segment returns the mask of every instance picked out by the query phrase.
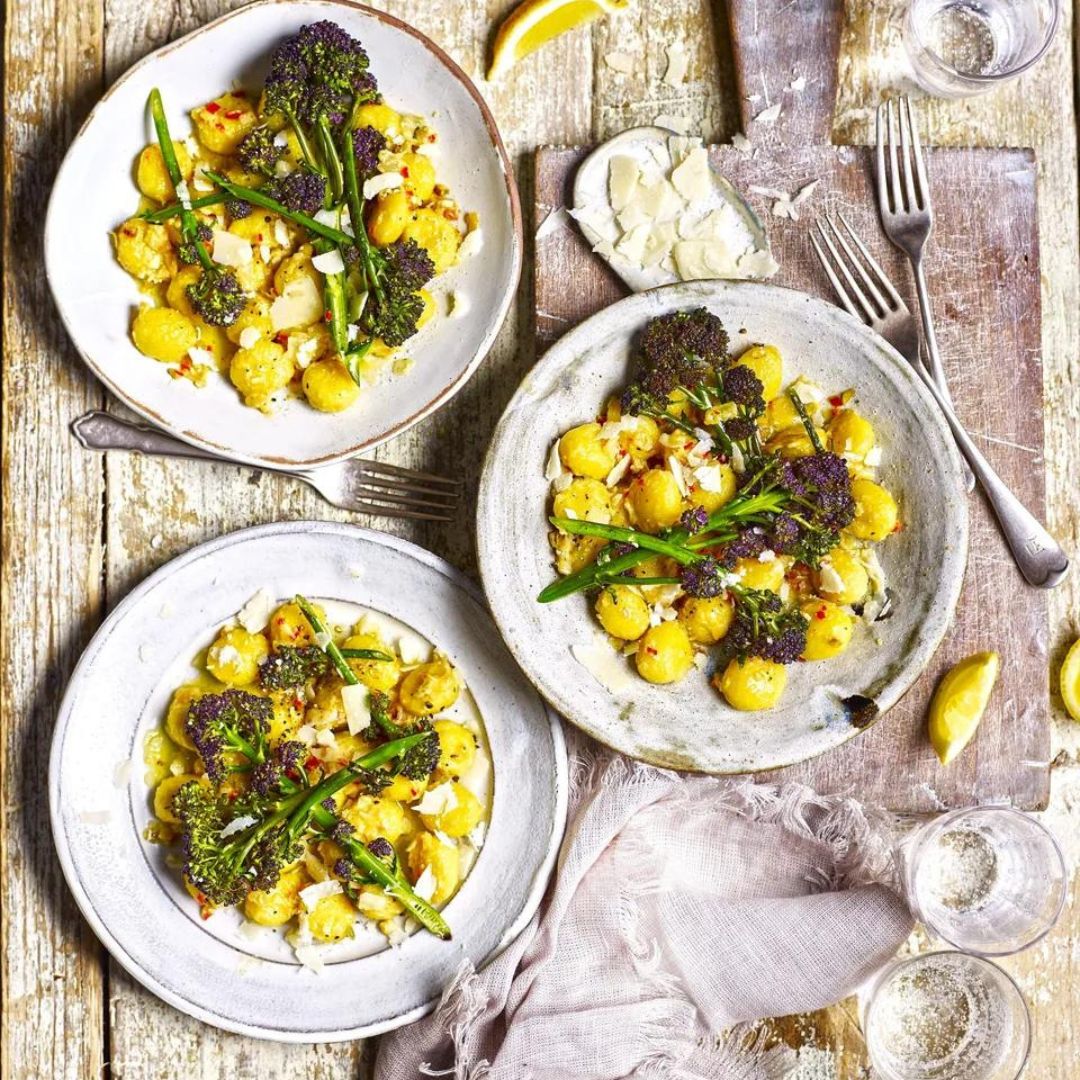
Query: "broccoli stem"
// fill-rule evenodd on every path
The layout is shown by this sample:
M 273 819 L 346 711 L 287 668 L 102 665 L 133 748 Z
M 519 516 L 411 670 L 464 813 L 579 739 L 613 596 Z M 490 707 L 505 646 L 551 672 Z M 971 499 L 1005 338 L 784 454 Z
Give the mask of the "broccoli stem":
M 330 314 L 330 328 L 332 340 L 339 355 L 344 355 L 348 346 L 348 335 L 344 272 L 324 273 L 324 300 L 326 309 Z M 319 239 L 315 246 L 317 253 L 326 253 L 333 250 L 338 250 L 335 245 L 325 239 Z
M 159 146 L 166 169 L 174 188 L 178 193 L 184 181 L 177 160 L 164 110 L 163 101 L 160 91 L 156 87 L 151 90 L 149 98 L 151 114 Z M 214 264 L 198 236 L 198 222 L 190 208 L 181 204 L 180 211 L 182 232 L 186 242 L 191 243 L 204 270 L 214 272 L 215 268 Z
M 269 210 L 305 228 L 310 232 L 340 245 L 349 246 L 353 244 L 353 237 L 342 231 L 326 225 L 299 211 L 294 211 L 258 190 L 234 183 L 219 174 L 204 169 L 204 174 L 230 196 L 249 202 Z
M 804 405 L 792 386 L 788 386 L 787 394 L 800 418 L 815 452 L 820 453 L 825 451 Z
M 423 926 L 442 940 L 451 940 L 451 927 L 435 908 L 417 895 L 401 873 L 395 873 L 363 844 L 351 837 L 338 841 L 349 859 L 356 867 L 382 887 L 386 893 L 395 899 Z M 318 826 L 328 832 L 336 825 L 339 819 L 321 806 L 317 806 L 312 816 Z
M 375 261 L 374 252 L 366 231 L 364 220 L 364 207 L 357 174 L 352 130 L 346 130 L 343 139 L 344 154 L 343 159 L 345 197 L 350 210 L 355 244 L 360 254 L 360 260 L 368 288 L 375 292 L 376 297 L 381 303 L 384 298 Z
M 174 203 L 157 210 L 147 210 L 137 215 L 140 219 L 159 224 L 183 213 L 185 207 L 179 203 Z M 190 201 L 190 206 L 192 210 L 220 204 L 226 201 L 227 196 L 220 192 L 215 192 Z
M 593 522 L 552 516 L 548 520 L 559 529 L 570 534 L 598 537 L 614 541 L 633 543 L 642 549 L 669 556 L 684 565 L 692 564 L 698 557 L 689 552 L 683 546 L 640 531 L 620 526 L 609 525 Z
M 350 348 L 347 352 L 345 358 L 345 365 L 349 373 L 358 386 L 363 386 L 363 375 L 360 363 L 374 343 L 374 338 L 369 337 L 363 342 Z
M 318 160 L 304 131 L 299 122 L 291 110 L 284 106 L 281 107 L 297 139 L 303 157 L 307 165 L 316 171 L 320 171 Z
M 343 181 L 342 162 L 338 155 L 328 120 L 324 115 L 320 115 L 317 121 L 316 130 L 320 145 L 323 160 L 330 183 L 334 202 L 340 201 L 343 193 Z
M 357 685 L 360 681 L 349 666 L 339 647 L 333 641 L 329 633 L 309 601 L 303 597 L 297 594 L 295 601 L 309 623 L 315 635 L 325 637 L 327 643 L 323 648 L 343 681 L 348 685 Z
M 349 659 L 355 659 L 385 661 L 391 661 L 395 658 L 387 653 L 379 650 L 371 649 L 347 648 L 340 648 L 339 651 L 344 658 Z

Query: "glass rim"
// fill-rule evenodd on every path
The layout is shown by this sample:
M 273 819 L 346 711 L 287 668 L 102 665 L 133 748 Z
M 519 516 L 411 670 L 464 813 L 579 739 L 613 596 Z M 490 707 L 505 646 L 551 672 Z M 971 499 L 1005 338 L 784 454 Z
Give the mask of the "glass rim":
M 871 1014 L 886 980 L 902 970 L 936 956 L 950 955 L 963 957 L 987 968 L 1002 976 L 1020 1003 L 1023 1019 L 1022 1054 L 1014 1080 L 1022 1075 L 1029 1061 L 1033 1040 L 1033 1022 L 1030 1007 L 1017 981 L 1008 971 L 985 956 L 956 948 L 932 950 L 912 956 L 894 959 L 875 976 L 866 995 L 866 1004 L 862 1010 L 861 1025 L 868 1055 L 872 1067 L 886 1077 L 886 1072 L 875 1057 L 873 1041 L 869 1038 Z
M 1068 869 L 1061 846 L 1051 831 L 1030 815 L 1007 804 L 988 803 L 970 807 L 957 808 L 919 827 L 911 836 L 902 853 L 901 873 L 909 906 L 920 921 L 933 933 L 953 949 L 981 958 L 1012 956 L 1027 950 L 1040 942 L 1054 929 L 1061 917 L 1068 894 L 1068 887 L 1062 888 L 1052 918 L 1039 933 L 1021 945 L 1007 949 L 984 949 L 955 942 L 935 924 L 927 920 L 921 909 L 910 868 L 913 858 L 929 840 L 959 819 L 989 811 L 1003 812 L 1021 819 L 1029 826 L 1033 826 L 1046 836 L 1061 868 L 1062 880 L 1068 881 Z
M 1022 64 L 1015 66 L 1007 71 L 984 75 L 962 72 L 942 58 L 920 35 L 911 16 L 913 4 L 909 4 L 907 14 L 907 24 L 910 32 L 921 53 L 930 58 L 941 71 L 951 78 L 976 86 L 991 87 L 998 83 L 1017 77 L 1038 63 L 1045 55 L 1053 41 L 1060 23 L 1062 10 L 1061 0 L 1048 0 L 1052 9 L 1051 19 L 1043 41 L 1034 55 Z

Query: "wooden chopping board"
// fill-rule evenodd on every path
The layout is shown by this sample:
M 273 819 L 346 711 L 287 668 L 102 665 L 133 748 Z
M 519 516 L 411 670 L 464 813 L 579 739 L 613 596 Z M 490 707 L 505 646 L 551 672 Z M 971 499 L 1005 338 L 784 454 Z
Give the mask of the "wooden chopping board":
M 821 758 L 771 774 L 771 778 L 802 781 L 823 793 L 844 792 L 899 812 L 926 812 L 1002 799 L 1027 810 L 1045 807 L 1048 798 L 1050 747 L 1046 593 L 1027 585 L 1015 567 L 983 496 L 971 495 L 971 539 L 965 583 L 952 628 L 930 666 L 901 702 L 867 732 Z M 936 220 L 926 262 L 939 338 L 957 411 L 998 472 L 1036 515 L 1044 516 L 1041 317 L 1034 153 L 1028 149 L 932 149 L 928 163 Z M 834 299 L 808 243 L 808 226 L 819 213 L 843 211 L 915 311 L 914 285 L 906 263 L 880 230 L 875 201 L 872 148 L 833 145 L 830 139 L 842 13 L 842 0 L 728 0 L 740 102 L 751 149 L 711 146 L 712 164 L 744 193 L 765 222 L 780 269 L 773 283 Z M 541 348 L 627 291 L 570 224 L 544 229 L 536 245 L 535 328 Z M 946 669 L 971 652 L 996 649 L 1002 658 L 1001 677 L 975 740 L 947 769 L 940 766 L 926 736 L 926 709 L 934 688 Z M 535 160 L 535 228 L 560 206 L 572 206 L 573 172 L 590 148 L 539 148 Z M 793 193 L 814 179 L 819 182 L 795 222 L 771 214 L 772 198 L 751 194 L 753 185 Z M 781 115 L 771 123 L 754 122 L 753 117 L 780 101 Z

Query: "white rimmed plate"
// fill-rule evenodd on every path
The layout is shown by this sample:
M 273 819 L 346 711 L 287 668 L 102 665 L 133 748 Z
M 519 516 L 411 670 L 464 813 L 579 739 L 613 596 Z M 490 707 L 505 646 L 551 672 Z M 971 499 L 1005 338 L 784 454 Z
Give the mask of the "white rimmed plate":
M 948 627 L 962 586 L 968 544 L 968 517 L 958 455 L 943 418 L 907 362 L 880 338 L 837 308 L 799 292 L 762 284 L 709 281 L 667 286 L 616 302 L 561 338 L 526 377 L 502 417 L 487 454 L 478 501 L 478 551 L 484 587 L 500 630 L 525 673 L 555 709 L 589 734 L 626 754 L 668 767 L 714 773 L 739 773 L 777 768 L 825 753 L 857 734 L 840 701 L 854 693 L 874 698 L 883 714 L 904 694 L 928 663 Z M 736 353 L 755 341 L 775 344 L 784 356 L 786 382 L 801 373 L 833 393 L 854 386 L 860 411 L 872 422 L 883 450 L 880 478 L 898 498 L 904 529 L 877 548 L 895 595 L 892 617 L 871 627 L 861 624 L 847 652 L 828 661 L 792 665 L 782 703 L 766 713 L 744 713 L 729 708 L 700 670 L 673 686 L 651 686 L 609 648 L 583 594 L 541 606 L 535 596 L 556 577 L 548 535 L 550 486 L 543 472 L 555 439 L 570 427 L 594 419 L 604 402 L 628 381 L 634 339 L 651 316 L 703 305 L 723 320 Z M 595 658 L 585 667 L 571 652 Z
M 70 336 L 93 373 L 118 397 L 144 417 L 187 442 L 240 461 L 292 470 L 344 458 L 375 446 L 421 420 L 460 390 L 489 350 L 516 292 L 522 257 L 521 215 L 512 169 L 490 112 L 466 74 L 434 43 L 392 16 L 343 0 L 262 0 L 226 15 L 146 57 L 119 79 L 93 110 L 67 152 L 51 196 L 45 230 L 46 272 L 57 306 Z M 130 340 L 131 315 L 145 297 L 115 259 L 110 233 L 137 210 L 139 194 L 133 179 L 134 158 L 153 135 L 146 118 L 147 96 L 155 85 L 162 91 L 174 138 L 190 131 L 187 111 L 233 85 L 260 86 L 273 47 L 303 24 L 321 19 L 334 20 L 363 42 L 386 99 L 399 108 L 429 117 L 440 137 L 432 152 L 441 181 L 448 183 L 461 208 L 478 212 L 485 239 L 482 250 L 435 280 L 437 294 L 462 293 L 470 304 L 465 317 L 433 319 L 405 350 L 416 361 L 405 374 L 383 376 L 353 407 L 340 414 L 322 414 L 293 399 L 271 418 L 245 406 L 226 378 L 214 375 L 203 389 L 170 377 L 166 366 L 140 354 Z
M 94 637 L 73 674 L 58 716 L 50 765 L 50 803 L 54 837 L 64 873 L 82 912 L 110 952 L 135 978 L 176 1008 L 216 1026 L 252 1036 L 298 1042 L 361 1038 L 408 1023 L 429 1011 L 465 956 L 480 966 L 507 945 L 533 916 L 551 869 L 565 822 L 567 790 L 566 754 L 559 725 L 521 674 L 499 639 L 476 589 L 442 560 L 402 540 L 346 525 L 299 521 L 242 530 L 196 548 L 158 570 L 121 602 Z M 160 724 L 172 689 L 186 677 L 193 654 L 210 642 L 216 631 L 262 587 L 281 600 L 303 590 L 309 597 L 373 609 L 402 623 L 446 652 L 460 670 L 484 721 L 493 767 L 492 808 L 484 845 L 461 889 L 443 910 L 455 934 L 449 943 L 419 931 L 395 948 L 365 936 L 317 972 L 301 966 L 272 932 L 247 933 L 230 910 L 202 922 L 161 849 L 141 839 L 149 797 L 142 762 L 144 736 Z

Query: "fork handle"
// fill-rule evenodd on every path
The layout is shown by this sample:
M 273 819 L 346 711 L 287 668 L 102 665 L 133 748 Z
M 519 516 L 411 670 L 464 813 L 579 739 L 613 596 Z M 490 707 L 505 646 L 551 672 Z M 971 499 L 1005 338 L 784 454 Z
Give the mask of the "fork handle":
M 101 410 L 93 410 L 82 415 L 71 423 L 71 432 L 84 448 L 94 450 L 119 450 L 155 456 L 208 460 L 220 462 L 228 460 L 174 438 L 149 425 L 123 419 Z
M 1025 579 L 1033 586 L 1048 589 L 1059 585 L 1068 572 L 1070 562 L 1064 551 L 1036 517 L 1028 510 L 994 470 L 968 435 L 948 400 L 927 372 L 919 365 L 912 366 L 943 412 L 961 451 L 973 470 L 989 501 L 1017 565 Z

